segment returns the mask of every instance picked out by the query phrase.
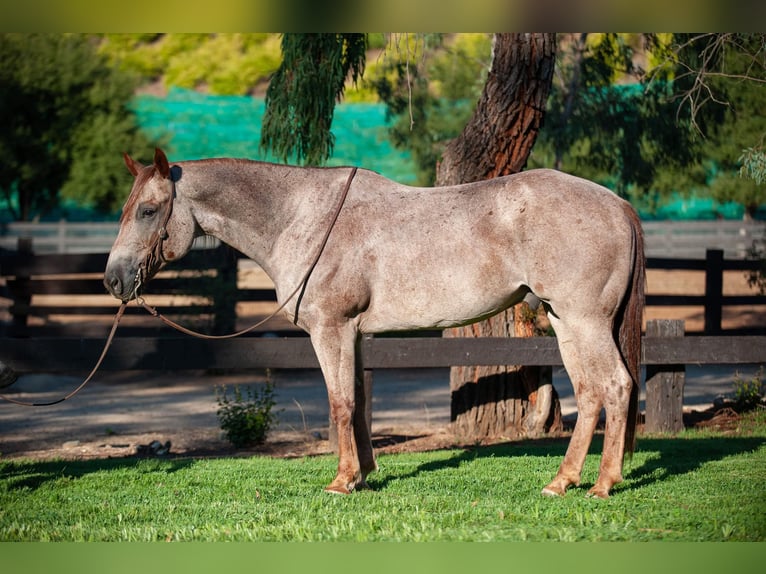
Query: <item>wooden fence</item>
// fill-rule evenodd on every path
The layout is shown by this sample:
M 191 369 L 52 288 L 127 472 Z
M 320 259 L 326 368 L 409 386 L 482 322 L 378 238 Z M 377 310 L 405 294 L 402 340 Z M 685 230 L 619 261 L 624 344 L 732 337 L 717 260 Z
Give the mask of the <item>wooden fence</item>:
M 12 325 L 0 340 L 0 362 L 17 373 L 40 372 L 88 372 L 103 348 L 106 329 L 99 336 L 83 336 L 80 324 L 47 333 L 28 324 L 29 318 L 64 313 L 108 316 L 114 313 L 117 304 L 77 306 L 66 300 L 58 306 L 35 305 L 35 294 L 103 294 L 101 280 L 107 254 L 58 255 L 34 255 L 17 252 L 0 254 L 0 277 L 6 284 L 3 296 L 11 298 Z M 204 340 L 178 335 L 167 327 L 156 327 L 148 333 L 121 327 L 103 365 L 104 370 L 256 369 L 267 368 L 313 369 L 319 367 L 308 337 L 268 337 L 248 336 L 231 340 Z M 686 364 L 766 364 L 766 336 L 683 336 L 683 325 L 667 327 L 663 321 L 650 324 L 643 340 L 642 363 L 647 366 L 647 420 L 651 430 L 676 430 L 680 419 L 679 376 Z M 428 333 L 415 337 L 378 337 L 365 339 L 362 352 L 366 369 L 439 367 L 510 364 L 561 366 L 557 342 L 554 337 L 458 339 Z M 216 318 L 214 330 L 232 331 L 236 301 L 275 301 L 273 289 L 238 289 L 236 284 L 237 258 L 228 247 L 190 253 L 168 276 L 152 280 L 152 293 L 180 293 L 186 295 L 202 295 L 209 300 L 202 305 L 183 305 L 161 309 L 168 315 L 212 314 Z M 722 274 L 725 269 L 750 269 L 756 262 L 724 261 L 722 252 L 709 251 L 706 260 L 648 260 L 661 268 L 705 270 L 707 278 L 705 296 L 649 295 L 649 305 L 705 305 L 706 329 L 720 333 L 721 307 L 727 304 L 766 305 L 766 296 L 728 297 L 721 296 Z M 145 310 L 130 306 L 131 312 L 145 314 Z M 146 320 L 160 323 L 147 314 Z
M 702 258 L 706 249 L 711 248 L 722 249 L 727 259 L 744 259 L 754 242 L 762 241 L 766 235 L 766 221 L 717 220 L 713 221 L 642 221 L 645 237 L 647 257 Z M 19 237 L 33 238 L 36 253 L 92 253 L 109 251 L 117 235 L 118 227 L 117 222 L 97 222 L 79 223 L 62 220 L 51 223 L 13 222 L 0 224 L 0 248 L 14 250 Z
M 734 260 L 724 259 L 724 251 L 719 249 L 707 249 L 705 259 L 647 258 L 647 269 L 676 270 L 688 270 L 703 271 L 705 275 L 705 287 L 703 295 L 674 295 L 648 293 L 646 299 L 647 306 L 702 306 L 704 310 L 704 324 L 703 333 L 708 334 L 723 334 L 722 324 L 723 308 L 727 306 L 755 306 L 762 307 L 764 311 L 764 319 L 766 319 L 766 296 L 758 294 L 746 295 L 723 295 L 724 271 L 754 272 L 762 268 L 762 262 L 755 260 Z M 751 332 L 755 334 L 766 333 L 766 324 L 752 329 L 739 329 L 739 333 Z
M 116 337 L 100 369 L 107 371 L 145 370 L 152 371 L 211 369 L 229 370 L 274 368 L 315 369 L 319 366 L 309 338 L 273 338 L 245 337 L 229 340 L 204 340 L 188 337 L 148 338 L 137 337 Z M 683 321 L 658 321 L 649 323 L 649 335 L 643 338 L 642 363 L 648 367 L 645 388 L 645 432 L 676 432 L 683 429 L 683 385 L 686 364 L 766 364 L 766 336 L 683 337 Z M 364 337 L 362 352 L 367 392 L 372 392 L 372 372 L 378 369 L 510 364 L 553 366 L 563 364 L 555 337 L 466 339 L 433 337 Z M 9 371 L 19 374 L 43 372 L 56 373 L 86 372 L 92 368 L 104 345 L 104 339 L 64 338 L 0 339 L 0 370 L 4 380 L 10 380 Z

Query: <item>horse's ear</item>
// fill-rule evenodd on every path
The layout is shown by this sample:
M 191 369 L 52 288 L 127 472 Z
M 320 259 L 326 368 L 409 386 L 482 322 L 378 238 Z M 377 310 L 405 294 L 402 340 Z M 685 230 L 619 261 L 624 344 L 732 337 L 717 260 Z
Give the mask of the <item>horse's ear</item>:
M 124 152 L 123 157 L 125 164 L 132 175 L 135 177 L 138 175 L 139 171 L 143 166 L 139 163 L 135 161 L 126 153 Z
M 155 166 L 161 175 L 164 179 L 168 179 L 170 175 L 170 170 L 168 161 L 166 156 L 164 152 L 159 148 L 155 148 L 154 163 Z

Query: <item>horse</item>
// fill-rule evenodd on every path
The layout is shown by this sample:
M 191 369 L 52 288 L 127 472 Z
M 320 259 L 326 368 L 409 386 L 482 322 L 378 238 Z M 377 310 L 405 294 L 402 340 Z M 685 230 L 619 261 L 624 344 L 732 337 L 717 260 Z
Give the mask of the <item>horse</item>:
M 541 494 L 562 497 L 570 485 L 580 485 L 582 467 L 603 407 L 606 419 L 599 474 L 586 496 L 608 497 L 613 486 L 622 481 L 623 459 L 633 453 L 638 413 L 639 369 L 645 274 L 643 234 L 638 216 L 630 204 L 599 184 L 551 169 L 536 169 L 474 183 L 431 188 L 402 185 L 370 170 L 345 167 L 302 167 L 239 159 L 217 158 L 169 163 L 164 151 L 156 148 L 152 165 L 144 165 L 124 153 L 124 163 L 135 178 L 121 215 L 118 235 L 110 252 L 104 275 L 105 289 L 124 302 L 137 298 L 144 283 L 168 262 L 184 257 L 196 236 L 214 236 L 253 259 L 270 276 L 285 314 L 308 334 L 326 383 L 331 417 L 337 428 L 337 473 L 326 491 L 345 494 L 368 487 L 367 476 L 378 468 L 364 414 L 368 400 L 361 381 L 361 341 L 364 334 L 461 326 L 489 317 L 527 298 L 541 302 L 557 337 L 560 354 L 575 391 L 579 416 L 557 473 Z

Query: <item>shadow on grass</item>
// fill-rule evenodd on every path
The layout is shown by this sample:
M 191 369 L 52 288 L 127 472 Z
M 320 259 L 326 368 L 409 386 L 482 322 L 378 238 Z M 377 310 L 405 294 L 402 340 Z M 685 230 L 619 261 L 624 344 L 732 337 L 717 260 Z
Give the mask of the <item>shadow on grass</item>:
M 47 483 L 64 477 L 71 478 L 80 478 L 89 474 L 105 471 L 113 471 L 123 469 L 134 469 L 140 466 L 144 467 L 146 472 L 154 472 L 158 470 L 168 473 L 172 473 L 190 466 L 196 461 L 189 459 L 166 459 L 158 458 L 127 457 L 123 458 L 83 460 L 78 461 L 66 460 L 18 462 L 10 462 L 0 463 L 0 482 L 6 482 L 8 490 L 13 490 L 25 488 L 36 489 Z
M 626 461 L 624 472 L 625 482 L 615 486 L 613 493 L 640 488 L 666 479 L 672 476 L 692 473 L 708 462 L 752 452 L 766 444 L 766 437 L 653 437 L 639 439 L 635 457 L 643 459 L 641 463 Z M 553 478 L 564 455 L 570 438 L 544 439 L 503 443 L 486 446 L 467 447 L 447 459 L 426 462 L 407 474 L 387 477 L 377 480 L 370 476 L 369 483 L 374 490 L 384 490 L 391 482 L 415 477 L 423 473 L 453 468 L 457 469 L 461 464 L 483 457 L 546 457 L 551 459 L 550 479 Z M 603 434 L 594 436 L 589 453 L 600 456 L 603 443 Z M 594 484 L 583 482 L 577 489 L 587 490 Z
M 613 492 L 637 489 L 673 476 L 694 472 L 706 463 L 755 451 L 766 443 L 766 437 L 655 437 L 639 438 L 636 457 L 643 462 L 625 462 L 625 482 L 616 486 Z M 135 468 L 141 466 L 148 472 L 160 471 L 170 473 L 187 468 L 197 461 L 193 458 L 155 458 L 128 457 L 115 459 L 41 461 L 0 463 L 0 481 L 5 482 L 8 489 L 37 488 L 48 482 L 65 477 L 78 478 L 96 472 Z M 391 482 L 416 477 L 424 473 L 447 469 L 457 469 L 461 464 L 484 457 L 541 457 L 550 459 L 550 476 L 552 480 L 569 443 L 569 437 L 509 442 L 486 446 L 465 447 L 446 459 L 425 462 L 406 474 L 378 478 L 371 476 L 368 481 L 373 490 L 385 490 Z M 589 453 L 600 455 L 604 435 L 598 434 L 594 437 Z M 585 483 L 576 488 L 585 490 L 593 485 Z
M 661 438 L 655 437 L 639 440 L 637 451 L 650 454 L 640 466 L 627 468 L 626 477 L 628 481 L 626 488 L 636 489 L 665 479 L 671 476 L 693 472 L 706 463 L 752 452 L 766 444 L 766 438 L 759 436 L 755 437 L 705 437 L 683 438 Z M 649 453 L 658 453 L 654 457 Z

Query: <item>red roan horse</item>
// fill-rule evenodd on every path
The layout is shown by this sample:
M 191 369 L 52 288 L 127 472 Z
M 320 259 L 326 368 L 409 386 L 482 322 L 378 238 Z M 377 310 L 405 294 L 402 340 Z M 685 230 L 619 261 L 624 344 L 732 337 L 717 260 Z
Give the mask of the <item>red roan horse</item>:
M 109 256 L 104 282 L 108 290 L 123 302 L 136 297 L 140 287 L 166 263 L 186 255 L 195 236 L 213 235 L 255 260 L 274 282 L 278 298 L 288 316 L 309 333 L 326 382 L 331 416 L 338 428 L 338 473 L 326 490 L 343 494 L 366 486 L 366 476 L 377 467 L 364 414 L 368 398 L 357 378 L 362 369 L 359 349 L 362 334 L 463 325 L 486 318 L 533 294 L 541 301 L 556 332 L 561 355 L 577 396 L 578 418 L 568 449 L 556 477 L 541 491 L 546 495 L 563 495 L 570 484 L 577 484 L 602 406 L 606 413 L 605 439 L 598 478 L 588 495 L 606 498 L 613 485 L 621 481 L 624 452 L 633 449 L 638 406 L 639 365 L 645 274 L 642 230 L 637 214 L 628 203 L 595 183 L 551 170 L 533 170 L 477 183 L 439 188 L 418 188 L 399 184 L 368 170 L 344 168 L 305 168 L 234 159 L 211 159 L 181 162 L 170 166 L 164 152 L 156 150 L 153 165 L 144 166 L 125 155 L 125 163 L 136 179 L 122 214 L 120 231 Z M 317 244 L 328 229 L 330 233 L 323 250 Z

